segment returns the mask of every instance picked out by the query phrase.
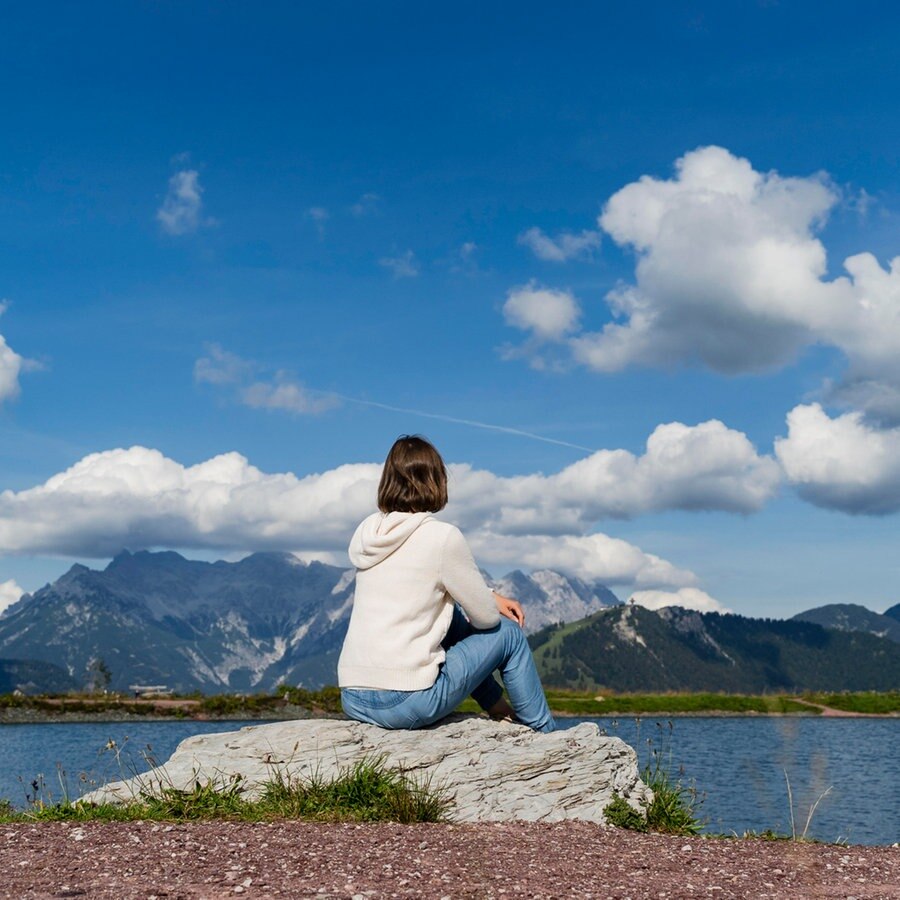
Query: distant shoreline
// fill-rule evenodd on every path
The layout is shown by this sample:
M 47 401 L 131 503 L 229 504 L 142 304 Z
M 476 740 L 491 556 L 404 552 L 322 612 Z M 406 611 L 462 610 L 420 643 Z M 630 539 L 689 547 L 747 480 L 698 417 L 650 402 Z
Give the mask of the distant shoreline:
M 330 686 L 316 691 L 282 686 L 275 694 L 225 694 L 213 695 L 133 697 L 121 693 L 42 696 L 0 695 L 0 724 L 157 721 L 288 721 L 298 719 L 342 717 L 339 688 Z M 843 693 L 807 691 L 800 694 L 723 694 L 710 692 L 630 693 L 575 691 L 549 687 L 545 690 L 548 704 L 556 717 L 613 718 L 749 717 L 900 718 L 900 691 Z M 457 711 L 474 715 L 482 711 L 470 697 L 461 704 Z
M 307 709 L 280 713 L 232 712 L 225 714 L 203 714 L 178 716 L 157 713 L 139 714 L 126 711 L 113 711 L 54 713 L 31 709 L 0 709 L 0 725 L 104 723 L 135 722 L 201 722 L 218 721 L 224 723 L 242 721 L 270 722 L 343 717 L 341 713 L 329 712 L 311 713 Z M 556 718 L 617 718 L 621 719 L 702 718 L 736 718 L 873 719 L 900 719 L 900 713 L 858 713 L 832 709 L 825 713 L 817 713 L 811 709 L 807 712 L 772 712 L 713 710 L 699 711 L 611 712 L 573 712 L 552 710 Z

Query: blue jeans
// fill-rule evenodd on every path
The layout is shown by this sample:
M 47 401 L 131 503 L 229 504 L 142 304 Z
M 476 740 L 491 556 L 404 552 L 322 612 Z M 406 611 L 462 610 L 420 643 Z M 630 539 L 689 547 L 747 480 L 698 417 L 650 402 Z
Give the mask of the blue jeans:
M 517 719 L 537 731 L 551 732 L 555 727 L 524 632 L 517 624 L 502 616 L 498 626 L 485 630 L 475 630 L 466 619 L 459 606 L 455 606 L 450 627 L 442 643 L 447 655 L 431 688 L 415 691 L 349 688 L 341 689 L 342 708 L 350 718 L 391 729 L 412 729 L 426 726 L 450 714 L 470 694 L 485 711 L 489 709 L 502 697 L 502 691 L 491 673 L 498 669 Z

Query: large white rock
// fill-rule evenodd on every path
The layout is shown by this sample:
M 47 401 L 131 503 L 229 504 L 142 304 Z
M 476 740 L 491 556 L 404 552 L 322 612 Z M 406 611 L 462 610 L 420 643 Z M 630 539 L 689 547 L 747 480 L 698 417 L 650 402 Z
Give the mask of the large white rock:
M 286 778 L 332 777 L 361 760 L 383 756 L 388 767 L 403 770 L 419 783 L 430 779 L 432 785 L 444 787 L 454 803 L 449 816 L 456 822 L 577 819 L 603 823 L 602 810 L 617 792 L 636 808 L 653 796 L 639 776 L 635 751 L 620 739 L 603 735 L 595 724 L 587 723 L 548 734 L 537 733 L 521 725 L 478 717 L 457 716 L 422 730 L 388 730 L 348 720 L 300 720 L 245 727 L 235 732 L 197 735 L 183 740 L 166 764 L 130 780 L 111 783 L 83 797 L 88 802 L 122 802 L 136 797 L 143 790 L 157 793 L 162 787 L 191 788 L 196 781 L 226 784 L 234 775 L 242 775 L 247 797 L 253 797 L 277 769 Z

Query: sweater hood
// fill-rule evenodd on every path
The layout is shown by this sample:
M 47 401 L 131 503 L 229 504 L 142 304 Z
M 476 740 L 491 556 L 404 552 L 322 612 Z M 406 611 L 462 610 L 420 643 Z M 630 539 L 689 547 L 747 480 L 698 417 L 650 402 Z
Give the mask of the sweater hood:
M 428 512 L 412 513 L 402 512 L 378 513 L 369 516 L 359 525 L 350 542 L 349 553 L 351 563 L 358 569 L 363 570 L 371 568 L 395 552 L 432 514 Z

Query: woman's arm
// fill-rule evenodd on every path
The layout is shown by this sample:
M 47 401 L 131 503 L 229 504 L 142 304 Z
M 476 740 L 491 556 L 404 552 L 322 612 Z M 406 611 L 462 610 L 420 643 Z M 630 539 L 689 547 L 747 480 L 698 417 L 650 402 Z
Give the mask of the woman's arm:
M 524 611 L 520 603 L 512 598 L 508 598 L 493 590 L 494 600 L 500 614 L 512 620 L 522 627 L 524 627 L 525 617 Z
M 478 629 L 492 628 L 499 623 L 499 605 L 495 600 L 493 591 L 488 587 L 476 564 L 464 536 L 455 526 L 450 526 L 442 549 L 441 564 L 441 580 L 445 589 L 450 595 L 463 609 L 474 627 Z

